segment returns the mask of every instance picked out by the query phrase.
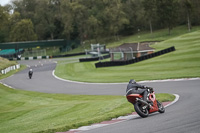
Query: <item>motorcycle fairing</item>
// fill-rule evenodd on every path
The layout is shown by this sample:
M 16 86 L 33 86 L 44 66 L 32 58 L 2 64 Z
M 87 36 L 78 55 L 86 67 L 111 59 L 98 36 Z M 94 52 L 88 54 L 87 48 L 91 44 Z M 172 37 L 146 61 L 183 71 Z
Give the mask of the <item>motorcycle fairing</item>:
M 136 98 L 142 98 L 143 96 L 139 94 L 131 94 L 127 96 L 126 96 L 128 101 L 133 104 L 136 102 Z
M 158 109 L 157 102 L 155 97 L 155 93 L 154 92 L 149 95 L 149 99 L 153 102 L 153 106 L 150 108 L 149 113 L 155 112 L 159 110 Z

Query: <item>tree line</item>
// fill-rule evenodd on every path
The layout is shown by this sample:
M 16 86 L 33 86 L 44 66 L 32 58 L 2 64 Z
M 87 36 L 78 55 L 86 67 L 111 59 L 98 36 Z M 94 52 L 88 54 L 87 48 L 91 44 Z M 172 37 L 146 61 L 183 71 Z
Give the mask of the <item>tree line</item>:
M 0 42 L 10 42 L 55 39 L 66 39 L 71 40 L 78 39 L 82 42 L 86 40 L 95 40 L 96 42 L 100 42 L 102 38 L 113 39 L 117 40 L 120 36 L 124 36 L 134 34 L 138 32 L 138 30 L 148 30 L 152 33 L 157 29 L 168 28 L 170 33 L 172 28 L 179 25 L 187 25 L 189 32 L 193 25 L 200 25 L 200 0 L 12 0 L 12 3 L 4 6 L 0 6 Z

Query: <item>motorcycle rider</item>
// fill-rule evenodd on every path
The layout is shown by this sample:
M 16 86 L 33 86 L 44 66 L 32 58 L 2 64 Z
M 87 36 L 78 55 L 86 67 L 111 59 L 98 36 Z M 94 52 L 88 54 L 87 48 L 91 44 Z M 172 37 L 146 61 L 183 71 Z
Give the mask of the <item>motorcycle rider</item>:
M 30 80 L 33 74 L 33 70 L 31 69 L 30 68 L 28 75 L 29 73 L 29 75 Z
M 148 90 L 147 92 L 147 87 L 139 84 L 137 83 L 136 82 L 134 79 L 131 79 L 129 82 L 128 86 L 127 84 L 126 95 L 135 94 L 143 94 L 143 100 L 149 103 L 152 101 L 147 100 Z

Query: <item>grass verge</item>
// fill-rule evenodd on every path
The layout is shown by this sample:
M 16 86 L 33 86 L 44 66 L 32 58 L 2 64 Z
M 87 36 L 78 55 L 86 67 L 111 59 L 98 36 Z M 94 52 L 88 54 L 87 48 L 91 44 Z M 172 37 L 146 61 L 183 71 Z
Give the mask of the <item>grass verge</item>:
M 12 89 L 6 87 L 0 84 L 0 127 L 0 132 L 9 133 L 45 132 L 48 133 L 59 131 L 66 131 L 70 129 L 99 122 L 113 118 L 130 113 L 134 110 L 132 105 L 128 102 L 124 96 L 89 96 L 75 95 L 53 94 L 49 94 L 34 92 L 24 91 Z M 170 101 L 174 100 L 174 96 L 169 94 L 157 94 L 159 101 Z
M 10 66 L 16 65 L 18 63 L 15 61 L 10 61 L 7 59 L 0 57 L 0 70 L 2 70 Z M 13 70 L 6 74 L 1 74 L 1 71 L 0 74 L 0 80 L 4 78 L 6 78 L 14 74 L 14 73 L 18 73 L 17 72 L 22 70 L 26 68 L 26 66 L 25 65 L 21 65 L 20 69 Z
M 167 79 L 178 78 L 182 78 L 199 77 L 200 75 L 200 35 L 200 31 L 190 33 L 186 34 L 167 40 L 153 45 L 151 46 L 159 50 L 164 49 L 175 45 L 176 51 L 157 57 L 137 63 L 129 65 L 123 66 L 110 67 L 100 68 L 95 68 L 94 62 L 87 62 L 79 63 L 81 62 L 73 63 L 65 63 L 59 62 L 56 68 L 55 74 L 59 77 L 70 80 L 86 82 L 127 82 L 132 78 L 138 81 L 145 80 Z
M 0 70 L 2 70 L 10 66 L 18 64 L 14 61 L 10 61 L 7 59 L 0 57 Z
M 6 74 L 0 75 L 0 80 L 8 77 L 26 68 L 26 66 L 24 65 L 20 65 L 20 68 L 15 70 L 13 70 Z

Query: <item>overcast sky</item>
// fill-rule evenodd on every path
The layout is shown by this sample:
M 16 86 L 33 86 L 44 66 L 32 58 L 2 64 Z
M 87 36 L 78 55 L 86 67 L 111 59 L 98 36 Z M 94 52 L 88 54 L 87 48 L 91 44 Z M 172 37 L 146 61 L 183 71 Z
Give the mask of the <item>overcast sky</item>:
M 4 6 L 4 5 L 8 4 L 11 0 L 0 0 L 0 5 Z

